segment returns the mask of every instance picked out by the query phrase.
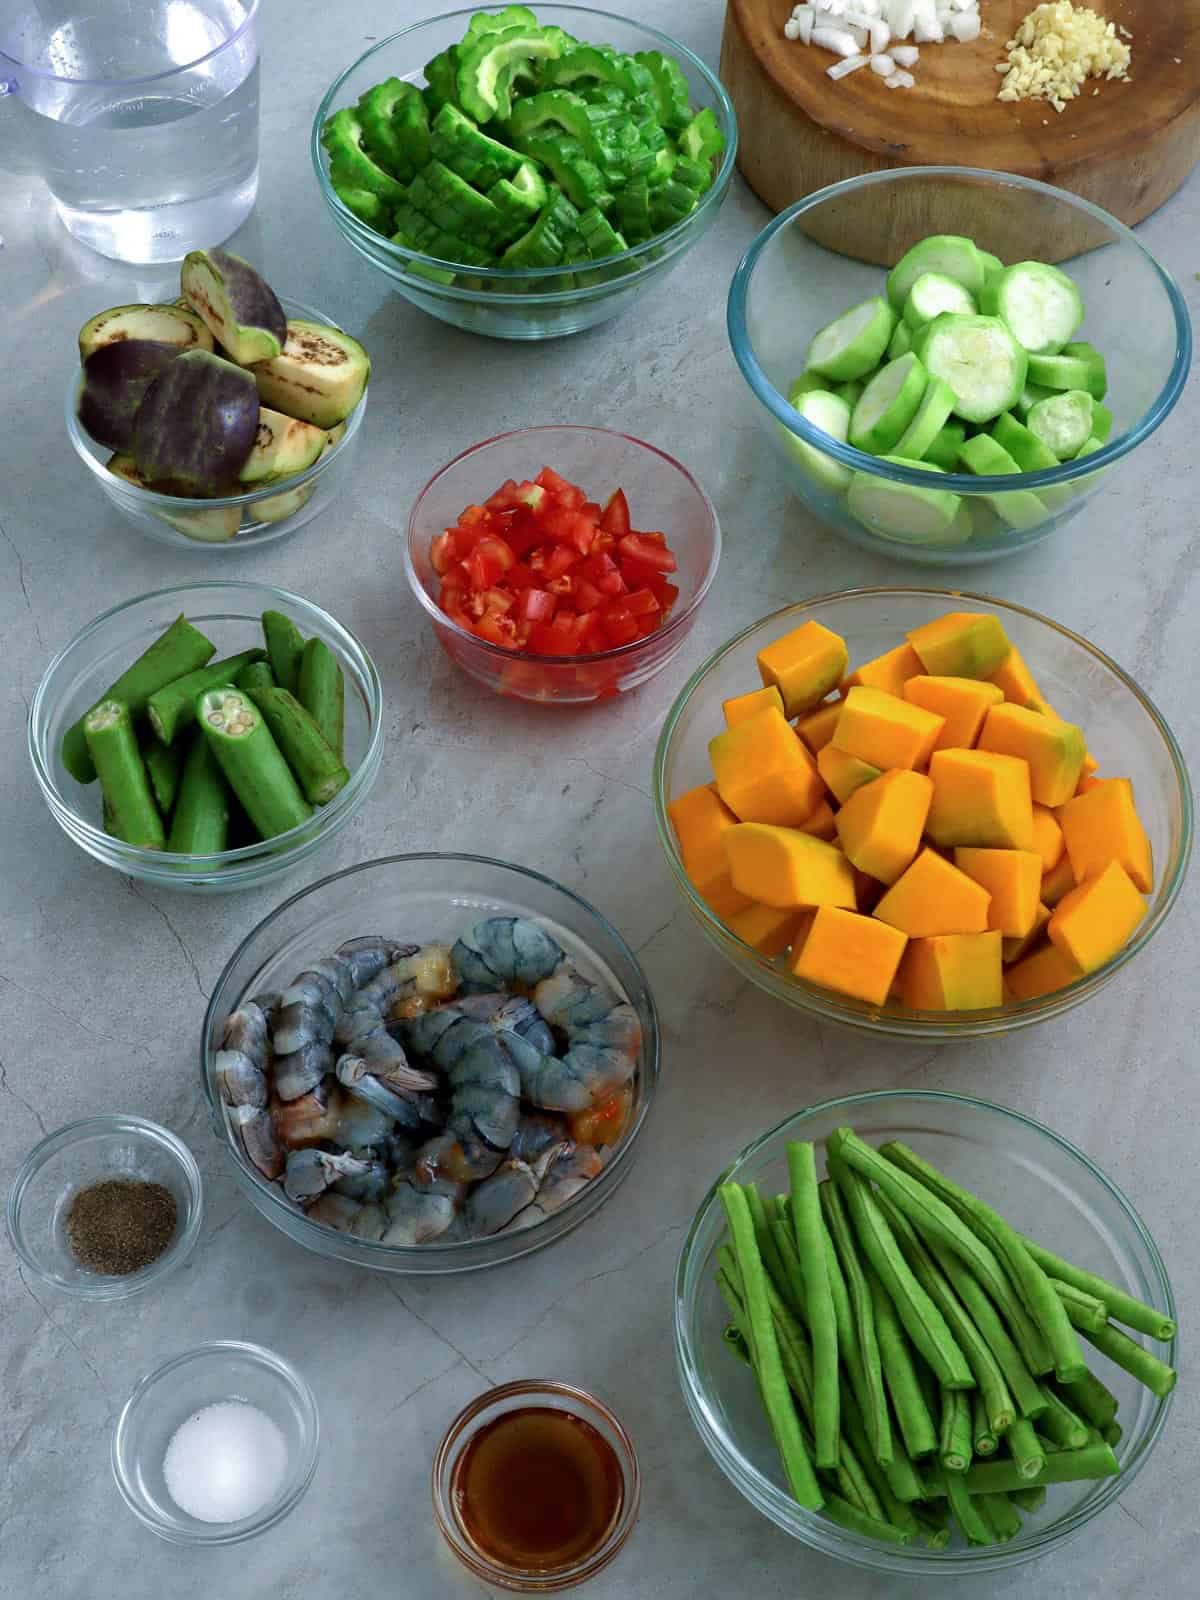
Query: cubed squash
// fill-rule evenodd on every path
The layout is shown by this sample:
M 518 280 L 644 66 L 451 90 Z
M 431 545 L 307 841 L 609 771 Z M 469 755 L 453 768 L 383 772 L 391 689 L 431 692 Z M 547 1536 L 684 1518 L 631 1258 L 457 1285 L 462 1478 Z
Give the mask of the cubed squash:
M 1062 829 L 1055 815 L 1048 807 L 1034 803 L 1033 808 L 1033 849 L 1040 855 L 1043 873 L 1052 871 L 1062 858 L 1065 846 Z
M 886 1001 L 906 947 L 907 937 L 898 930 L 855 912 L 824 905 L 818 909 L 802 945 L 798 949 L 789 969 L 796 977 L 876 1006 Z
M 1047 927 L 1047 932 L 1052 945 L 1082 972 L 1091 972 L 1102 966 L 1122 948 L 1146 913 L 1147 903 L 1118 860 L 1110 860 L 1107 865 L 1066 894 L 1054 909 Z
M 855 904 L 853 869 L 839 848 L 796 829 L 753 823 L 735 825 L 722 835 L 734 888 L 756 902 L 779 908 L 831 905 L 853 908 Z
M 668 807 L 668 813 L 675 829 L 685 870 L 696 890 L 722 919 L 747 907 L 752 902 L 734 889 L 722 842 L 723 831 L 737 824 L 737 818 L 720 799 L 712 784 L 695 788 L 677 797 Z
M 1069 857 L 1064 851 L 1055 867 L 1043 875 L 1041 890 L 1041 898 L 1043 903 L 1052 908 L 1056 906 L 1068 892 L 1076 886 L 1076 881 Z
M 1075 794 L 1079 795 L 1087 793 L 1099 786 L 1100 782 L 1107 781 L 1089 774 L 1081 775 Z
M 840 809 L 834 820 L 843 851 L 854 866 L 885 884 L 893 884 L 912 862 L 918 852 L 932 797 L 932 783 L 926 775 L 905 769 L 893 769 L 858 789 Z
M 726 700 L 722 704 L 727 729 L 763 710 L 773 706 L 783 713 L 783 701 L 778 689 L 772 684 Z
M 1081 882 L 1113 860 L 1119 861 L 1138 889 L 1149 894 L 1153 885 L 1152 851 L 1149 839 L 1136 811 L 1132 782 L 1125 777 L 1094 781 L 1089 790 L 1070 799 L 1056 812 L 1076 882 Z
M 709 752 L 719 795 L 741 821 L 795 826 L 807 819 L 823 796 L 823 785 L 812 758 L 778 707 L 768 707 L 741 721 L 710 741 Z
M 822 840 L 833 841 L 836 837 L 836 816 L 827 798 L 822 797 L 813 812 L 800 826 L 800 830 Z
M 910 644 L 905 643 L 861 665 L 842 682 L 843 695 L 856 686 L 872 687 L 897 696 L 902 696 L 904 684 L 914 676 L 924 671 L 921 661 Z
M 1043 939 L 1052 909 L 1040 902 L 1034 922 L 1029 931 L 1023 938 L 1007 937 L 1002 939 L 1002 961 L 1006 967 L 1021 960 L 1035 949 Z
M 829 743 L 842 708 L 842 701 L 838 699 L 821 705 L 815 710 L 800 718 L 795 728 L 815 757 Z
M 809 620 L 785 636 L 773 642 L 758 653 L 757 662 L 763 685 L 776 685 L 783 699 L 785 713 L 788 718 L 796 717 L 815 706 L 837 687 L 848 665 L 848 655 L 844 640 L 818 622 Z
M 910 1009 L 941 1011 L 978 1010 L 1003 1004 L 1003 979 L 1001 957 L 1001 935 L 993 930 L 979 933 L 942 935 L 910 939 L 898 973 L 902 1003 Z
M 1026 761 L 1029 767 L 1032 798 L 1038 803 L 1052 808 L 1062 805 L 1074 795 L 1087 751 L 1084 735 L 1079 728 L 1054 715 L 1041 714 L 1029 708 L 1004 703 L 989 709 L 978 739 L 978 749 L 1010 755 Z
M 943 750 L 933 753 L 928 770 L 935 789 L 926 831 L 934 843 L 947 847 L 960 845 L 1027 850 L 1033 845 L 1032 799 L 1028 764 L 1024 760 L 1004 754 L 974 750 Z
M 829 742 L 818 752 L 816 760 L 819 775 L 840 805 L 845 803 L 857 789 L 881 776 L 880 768 L 846 753 Z
M 979 933 L 987 930 L 990 897 L 987 891 L 934 849 L 926 847 L 875 905 L 875 916 L 915 938 L 944 933 Z
M 931 620 L 908 633 L 907 638 L 921 661 L 925 674 L 983 679 L 991 676 L 1008 656 L 1012 647 L 998 618 L 990 614 L 950 612 Z
M 1009 653 L 995 670 L 988 675 L 988 681 L 1001 688 L 1005 700 L 1023 706 L 1042 695 L 1038 685 L 1016 646 L 1012 646 Z
M 879 901 L 885 886 L 878 880 L 865 873 L 855 869 L 854 876 L 857 910 L 863 914 L 870 914 Z
M 995 685 L 982 680 L 956 677 L 939 677 L 922 674 L 911 678 L 903 685 L 903 699 L 944 717 L 944 725 L 935 743 L 935 749 L 971 747 L 975 745 L 989 708 L 1003 701 L 1002 691 Z
M 849 690 L 830 744 L 884 771 L 894 768 L 915 769 L 926 766 L 944 725 L 943 717 L 881 690 L 859 686 Z
M 747 908 L 726 919 L 726 926 L 738 937 L 768 959 L 778 956 L 790 946 L 797 931 L 808 913 L 791 908 L 778 908 L 754 903 Z
M 955 865 L 988 892 L 991 897 L 987 926 L 1008 938 L 1023 939 L 1028 935 L 1037 918 L 1042 878 L 1042 860 L 1036 852 L 1002 849 L 959 847 L 954 851 Z
M 1008 967 L 1004 973 L 1005 998 L 1020 1001 L 1036 999 L 1064 988 L 1078 979 L 1081 975 L 1071 962 L 1054 945 L 1046 945 Z

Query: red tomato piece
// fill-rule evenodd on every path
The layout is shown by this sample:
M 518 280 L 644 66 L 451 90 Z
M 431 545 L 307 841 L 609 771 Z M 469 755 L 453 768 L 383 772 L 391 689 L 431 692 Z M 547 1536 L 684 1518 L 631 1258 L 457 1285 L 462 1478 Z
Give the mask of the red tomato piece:
M 624 603 L 628 609 L 637 618 L 656 617 L 660 610 L 659 600 L 649 588 L 644 588 L 633 591 L 625 597 Z
M 483 615 L 474 625 L 474 631 L 478 637 L 503 648 L 515 650 L 520 647 L 517 637 L 516 624 L 510 616 L 489 613 Z
M 623 537 L 631 531 L 629 507 L 623 490 L 619 488 L 612 495 L 601 513 L 600 526 L 604 531 L 618 539 Z
M 462 565 L 471 586 L 476 589 L 484 589 L 493 585 L 506 574 L 513 565 L 515 560 L 512 550 L 505 541 L 489 533 L 480 539 Z
M 543 542 L 545 536 L 539 518 L 524 507 L 506 516 L 507 525 L 503 531 L 506 540 L 516 555 L 521 556 L 527 554 L 529 550 Z
M 630 533 L 618 540 L 617 548 L 621 557 L 638 561 L 660 572 L 672 572 L 676 570 L 676 560 L 672 552 L 667 548 L 663 537 L 641 533 Z
M 577 553 L 569 547 L 562 545 L 555 545 L 548 547 L 542 547 L 530 553 L 529 564 L 534 573 L 542 579 L 544 584 L 567 573 L 577 562 Z
M 430 547 L 430 560 L 435 572 L 444 575 L 459 557 L 456 542 L 457 529 L 449 528 L 433 537 Z
M 586 501 L 586 496 L 582 489 L 572 484 L 546 465 L 538 474 L 535 482 L 550 493 L 562 505 L 572 509 L 579 509 Z
M 573 597 L 576 585 L 576 579 L 570 572 L 560 576 L 547 580 L 545 587 L 552 594 L 560 598 Z
M 627 586 L 615 561 L 605 553 L 591 553 L 580 565 L 581 574 L 586 577 L 606 596 L 613 597 L 622 594 Z
M 542 526 L 546 534 L 555 541 L 571 548 L 580 555 L 586 555 L 592 547 L 596 534 L 596 525 L 583 512 L 557 508 L 547 513 L 542 519 Z
M 616 601 L 609 604 L 600 615 L 601 626 L 610 644 L 615 647 L 629 643 L 639 636 L 639 626 L 637 620 L 623 601 Z
M 602 513 L 602 509 L 599 502 L 587 501 L 581 509 L 583 514 L 587 516 L 592 522 L 598 524 Z
M 678 587 L 668 581 L 661 579 L 652 587 L 659 599 L 661 607 L 661 621 L 666 621 L 680 592 Z
M 509 612 L 515 604 L 515 597 L 507 590 L 495 587 L 489 587 L 479 597 L 482 602 L 484 613 L 501 614 Z
M 581 613 L 590 613 L 600 606 L 604 599 L 603 594 L 589 579 L 581 575 L 576 579 L 574 600 L 577 608 Z
M 548 591 L 530 586 L 523 589 L 520 598 L 520 615 L 526 621 L 532 623 L 549 622 L 554 616 L 558 604 L 557 597 Z

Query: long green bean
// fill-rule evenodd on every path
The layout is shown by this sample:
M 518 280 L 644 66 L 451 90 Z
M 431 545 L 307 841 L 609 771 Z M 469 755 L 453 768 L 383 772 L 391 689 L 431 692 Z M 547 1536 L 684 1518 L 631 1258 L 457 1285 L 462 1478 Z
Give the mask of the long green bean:
M 982 1508 L 999 1542 L 1007 1542 L 1019 1534 L 1022 1526 L 1020 1515 L 1006 1495 L 993 1493 L 981 1496 Z
M 1116 1420 L 1118 1409 L 1118 1400 L 1101 1380 L 1089 1370 L 1083 1377 L 1068 1384 L 1061 1384 L 1056 1387 L 1061 1395 L 1086 1422 L 1101 1432 Z
M 925 1241 L 936 1263 L 955 1291 L 1000 1367 L 1012 1396 L 1022 1415 L 1031 1416 L 1039 1414 L 1044 1407 L 1037 1381 L 1013 1339 L 1004 1327 L 994 1306 L 982 1287 L 959 1257 L 934 1240 L 926 1237 Z
M 916 1525 L 909 1503 L 895 1492 L 888 1475 L 894 1466 L 894 1462 L 884 1469 L 873 1457 L 871 1444 L 864 1419 L 853 1394 L 843 1375 L 840 1412 L 845 1440 L 855 1452 L 883 1509 L 884 1519 L 911 1532 L 916 1532 Z
M 777 1280 L 777 1286 L 790 1309 L 808 1325 L 808 1319 L 803 1276 L 790 1223 L 773 1218 L 767 1226 L 776 1258 L 779 1262 L 782 1282 Z
M 1028 1514 L 1032 1514 L 1040 1510 L 1044 1505 L 1047 1495 L 1046 1488 L 1041 1484 L 1008 1490 L 1010 1500 L 1021 1510 Z
M 983 1457 L 994 1455 L 998 1445 L 997 1435 L 993 1430 L 987 1412 L 986 1404 L 980 1391 L 976 1390 L 972 1396 L 972 1448 L 974 1456 Z
M 912 1353 L 900 1320 L 877 1274 L 869 1270 L 868 1280 L 885 1383 L 907 1453 L 916 1457 L 931 1454 L 938 1448 L 938 1437 L 918 1379 Z
M 785 1298 L 790 1299 L 791 1287 L 786 1282 L 776 1243 L 772 1234 L 765 1204 L 756 1184 L 742 1185 L 754 1226 L 760 1253 L 767 1270 Z
M 1119 1474 L 1119 1464 L 1111 1448 L 1100 1439 L 1079 1450 L 1064 1450 L 1046 1456 L 1044 1466 L 1036 1481 L 1037 1487 L 1059 1483 L 1098 1479 Z M 966 1487 L 970 1493 L 1009 1492 L 1029 1486 L 1029 1480 L 1023 1477 L 1016 1462 L 1007 1458 L 973 1464 L 965 1476 Z
M 912 1543 L 913 1533 L 889 1523 L 866 1515 L 835 1494 L 830 1494 L 825 1498 L 824 1511 L 831 1519 L 850 1531 L 884 1542 L 905 1546 Z
M 1033 1423 L 1026 1418 L 1018 1418 L 1004 1436 L 1007 1447 L 1022 1479 L 1027 1481 L 1040 1478 L 1048 1456 L 1039 1439 Z
M 1058 1256 L 1027 1236 L 1022 1238 L 1028 1252 L 1047 1274 L 1099 1299 L 1105 1304 L 1110 1319 L 1164 1342 L 1174 1338 L 1177 1328 L 1173 1319 L 1131 1296 L 1101 1276 L 1080 1268 Z
M 943 1511 L 940 1517 L 933 1507 L 927 1504 L 921 1504 L 913 1508 L 920 1531 L 920 1536 L 927 1548 L 937 1551 L 945 1549 L 948 1545 L 952 1536 L 947 1512 Z
M 794 1237 L 803 1275 L 806 1308 L 813 1351 L 816 1403 L 814 1430 L 817 1467 L 834 1467 L 838 1461 L 839 1415 L 838 1347 L 835 1315 L 824 1249 L 825 1226 L 820 1209 L 814 1147 L 810 1141 L 792 1141 L 786 1146 Z
M 1064 1306 L 1073 1325 L 1081 1330 L 1102 1328 L 1108 1319 L 1106 1305 L 1102 1300 L 1061 1280 L 1050 1278 L 1051 1286 Z
M 1088 1442 L 1088 1426 L 1050 1386 L 1044 1384 L 1040 1387 L 1047 1404 L 1046 1409 L 1038 1418 L 1039 1431 L 1062 1448 L 1081 1448 Z
M 965 1474 L 955 1473 L 943 1473 L 942 1479 L 951 1510 L 962 1532 L 970 1543 L 984 1545 L 993 1543 L 993 1531 L 967 1487 Z
M 941 1396 L 941 1410 L 939 1458 L 942 1468 L 948 1473 L 964 1473 L 972 1462 L 972 1431 L 970 1398 L 962 1391 L 943 1389 Z
M 1101 1436 L 1106 1444 L 1114 1448 L 1120 1443 L 1124 1431 L 1120 1423 L 1114 1421 L 1101 1431 Z
M 876 1462 L 885 1467 L 893 1460 L 894 1453 L 888 1407 L 874 1321 L 872 1301 L 850 1220 L 840 1193 L 835 1184 L 829 1178 L 818 1186 L 823 1214 L 844 1277 L 860 1355 L 863 1397 L 860 1402 Z
M 1164 1398 L 1172 1392 L 1177 1382 L 1177 1371 L 1144 1348 L 1110 1322 L 1102 1330 L 1082 1329 L 1084 1337 L 1113 1362 L 1134 1377 L 1158 1397 Z

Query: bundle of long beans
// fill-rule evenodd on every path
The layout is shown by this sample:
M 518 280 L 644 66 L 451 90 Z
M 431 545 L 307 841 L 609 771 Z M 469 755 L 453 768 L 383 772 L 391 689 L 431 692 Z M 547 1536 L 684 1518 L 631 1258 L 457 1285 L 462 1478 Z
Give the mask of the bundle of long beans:
M 764 1198 L 755 1186 L 721 1185 L 730 1238 L 718 1251 L 717 1283 L 732 1315 L 725 1342 L 752 1367 L 791 1491 L 798 1503 L 857 1533 L 898 1545 L 920 1537 L 933 1550 L 947 1547 L 955 1524 L 970 1544 L 1006 1542 L 1021 1532 L 1021 1515 L 1041 1508 L 1047 1485 L 1117 1476 L 1118 1401 L 1087 1365 L 1080 1336 L 1160 1397 L 1175 1387 L 1176 1371 L 1115 1325 L 1119 1322 L 1159 1342 L 1175 1335 L 1173 1320 L 1020 1234 L 982 1200 L 962 1189 L 897 1140 L 874 1149 L 844 1126 L 826 1140 L 827 1179 L 818 1182 L 815 1146 L 801 1140 L 787 1146 L 790 1194 Z

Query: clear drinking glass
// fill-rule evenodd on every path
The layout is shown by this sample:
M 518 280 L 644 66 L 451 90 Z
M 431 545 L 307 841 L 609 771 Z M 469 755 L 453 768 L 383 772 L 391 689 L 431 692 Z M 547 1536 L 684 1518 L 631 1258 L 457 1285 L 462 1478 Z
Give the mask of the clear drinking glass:
M 257 194 L 259 125 L 258 0 L 88 0 L 21 0 L 0 25 L 0 103 L 8 99 L 7 114 L 0 114 L 0 147 L 22 144 L 30 167 L 46 181 L 63 223 L 77 239 L 107 257 L 139 264 L 175 260 L 193 248 L 226 240 L 248 215 Z

